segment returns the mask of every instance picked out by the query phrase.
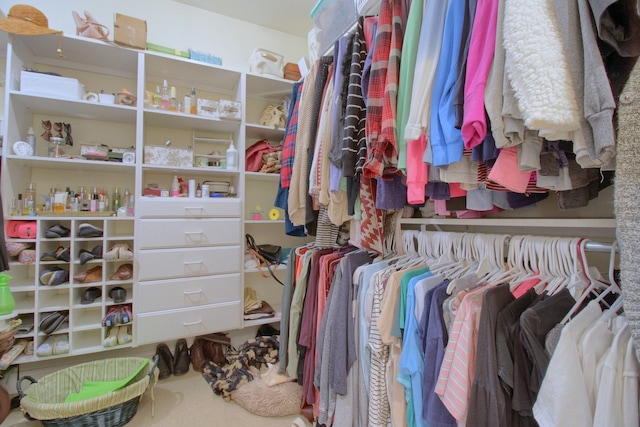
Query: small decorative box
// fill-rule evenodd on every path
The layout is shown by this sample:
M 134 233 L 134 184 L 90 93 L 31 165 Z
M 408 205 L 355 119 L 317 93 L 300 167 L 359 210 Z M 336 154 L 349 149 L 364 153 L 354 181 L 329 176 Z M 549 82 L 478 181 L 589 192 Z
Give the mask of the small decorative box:
M 158 146 L 144 146 L 144 164 L 151 164 L 171 166 L 193 167 L 193 150 Z
M 198 98 L 197 101 L 197 114 L 200 115 L 216 119 L 220 118 L 219 117 L 219 103 L 216 101 L 206 99 L 202 99 Z
M 226 100 L 220 100 L 219 107 L 219 118 L 222 119 L 237 120 L 241 120 L 242 114 L 242 104 L 241 102 Z
M 82 144 L 81 147 L 81 156 L 87 159 L 95 160 L 96 159 L 101 159 L 106 160 L 108 156 L 109 151 L 109 147 L 106 145 L 86 145 Z

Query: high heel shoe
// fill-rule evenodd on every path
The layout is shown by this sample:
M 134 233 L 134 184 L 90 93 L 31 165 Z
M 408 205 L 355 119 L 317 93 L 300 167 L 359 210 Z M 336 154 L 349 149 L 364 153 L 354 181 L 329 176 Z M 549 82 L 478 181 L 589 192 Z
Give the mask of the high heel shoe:
M 87 11 L 84 11 L 85 18 L 80 16 L 80 14 L 75 11 L 71 11 L 76 25 L 76 35 L 106 41 L 108 40 L 109 31 L 107 27 L 97 22 L 94 17 L 90 15 Z

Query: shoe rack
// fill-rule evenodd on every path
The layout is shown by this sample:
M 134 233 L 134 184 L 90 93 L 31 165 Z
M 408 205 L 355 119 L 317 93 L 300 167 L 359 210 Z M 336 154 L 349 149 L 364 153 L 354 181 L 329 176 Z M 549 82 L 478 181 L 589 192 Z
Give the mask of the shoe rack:
M 5 220 L 36 220 L 38 228 L 37 236 L 29 240 L 37 258 L 34 264 L 24 264 L 12 259 L 9 273 L 19 315 L 34 324 L 33 330 L 20 336 L 34 340 L 34 349 L 47 338 L 38 332 L 38 323 L 46 312 L 69 310 L 69 326 L 55 332 L 68 336 L 69 352 L 64 356 L 107 351 L 122 345 L 105 347 L 105 338 L 113 344 L 114 333 L 101 322 L 114 305 L 108 292 L 116 286 L 124 288 L 133 313 L 131 328 L 132 341 L 123 345 L 134 346 L 252 326 L 243 322 L 243 287 L 260 276 L 243 267 L 244 233 L 251 232 L 259 242 L 272 242 L 287 247 L 298 243 L 287 243 L 283 221 L 252 221 L 248 213 L 258 204 L 271 210 L 277 189 L 277 177 L 244 173 L 244 146 L 265 137 L 278 143 L 285 131 L 256 125 L 266 103 L 280 103 L 283 96 L 290 95 L 292 82 L 152 52 L 144 52 L 75 36 L 63 37 L 64 58 L 57 57 L 57 36 L 24 37 L 11 35 L 7 47 L 7 64 L 4 139 L 2 155 L 1 187 Z M 90 188 L 129 189 L 136 201 L 133 216 L 76 216 L 71 213 L 52 216 L 21 217 L 9 216 L 11 202 L 33 182 L 39 194 L 48 194 L 50 187 Z M 138 97 L 136 106 L 107 104 L 20 91 L 20 74 L 24 67 L 78 79 L 87 92 L 117 92 L 125 88 Z M 227 120 L 158 109 L 144 105 L 146 91 L 154 91 L 165 80 L 177 89 L 178 99 L 195 87 L 199 99 L 239 101 L 242 105 L 242 120 Z M 228 145 L 217 143 L 193 144 L 194 136 L 215 141 L 232 139 L 239 153 L 238 170 L 189 165 L 175 166 L 145 163 L 145 150 L 165 146 L 193 152 L 193 157 L 215 151 L 225 152 Z M 235 189 L 235 197 L 201 199 L 143 196 L 143 190 L 151 184 L 170 189 L 173 176 L 202 183 L 207 180 L 226 182 Z M 109 280 L 124 261 L 103 258 L 80 264 L 80 250 L 89 251 L 101 244 L 104 256 L 118 243 L 131 246 L 133 277 L 129 280 Z M 41 121 L 72 123 L 74 146 L 65 146 L 67 158 L 49 158 Z M 81 146 L 99 144 L 135 150 L 134 163 L 83 160 L 80 156 Z M 54 266 L 69 269 L 69 281 L 52 287 L 41 285 L 38 275 Z M 20 156 L 13 153 L 12 142 L 23 140 L 30 126 L 37 137 L 35 156 Z M 70 247 L 71 261 L 39 261 L 41 254 L 58 250 L 59 246 Z M 80 283 L 73 277 L 97 265 L 102 267 L 99 282 Z M 58 223 L 72 230 L 67 238 L 47 239 L 44 232 Z M 105 231 L 102 237 L 80 237 L 78 230 L 81 223 L 89 223 Z M 83 292 L 94 286 L 101 290 L 101 296 L 89 304 L 81 304 Z M 263 297 L 279 309 L 281 289 L 267 286 L 269 295 Z M 44 360 L 35 354 L 20 356 L 15 363 Z

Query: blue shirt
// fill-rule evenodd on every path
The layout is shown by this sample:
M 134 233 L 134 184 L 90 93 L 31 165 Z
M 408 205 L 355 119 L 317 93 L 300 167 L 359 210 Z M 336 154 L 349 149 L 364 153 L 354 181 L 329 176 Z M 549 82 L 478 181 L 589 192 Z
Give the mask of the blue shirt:
M 447 165 L 461 160 L 464 145 L 460 130 L 455 127 L 456 116 L 453 104 L 455 96 L 455 83 L 457 76 L 458 54 L 460 49 L 465 0 L 450 0 L 445 21 L 442 44 L 432 91 L 430 115 L 430 145 L 432 149 L 432 162 L 433 166 Z
M 426 309 L 427 297 L 425 297 L 425 310 L 419 325 L 424 339 L 423 398 L 423 408 L 422 415 L 430 427 L 456 427 L 456 421 L 446 408 L 439 397 L 434 393 L 448 338 L 448 334 L 444 324 L 442 309 L 443 303 L 449 296 L 446 290 L 449 281 L 445 281 L 431 292 L 429 310 Z
M 409 281 L 407 289 L 406 306 L 405 327 L 402 350 L 399 365 L 400 371 L 397 379 L 404 386 L 407 403 L 407 422 L 408 426 L 426 427 L 426 423 L 422 416 L 422 394 L 424 358 L 421 342 L 418 332 L 418 320 L 415 316 L 415 304 L 416 286 L 422 286 L 426 289 L 431 289 L 443 282 L 444 278 L 439 275 L 434 276 L 429 272 L 415 277 Z

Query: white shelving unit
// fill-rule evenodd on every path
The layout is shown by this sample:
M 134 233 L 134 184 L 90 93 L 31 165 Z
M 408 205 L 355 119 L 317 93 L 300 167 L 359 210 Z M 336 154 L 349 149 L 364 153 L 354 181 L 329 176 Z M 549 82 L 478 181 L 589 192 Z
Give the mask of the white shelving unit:
M 34 339 L 34 349 L 47 339 L 37 328 L 46 311 L 69 310 L 69 327 L 55 332 L 69 336 L 70 352 L 59 356 L 21 356 L 15 363 L 19 363 L 105 351 L 124 346 L 106 348 L 102 345 L 107 332 L 101 321 L 113 303 L 108 295 L 111 288 L 122 285 L 127 291 L 126 304 L 133 305 L 133 341 L 126 347 L 257 325 L 260 321 L 243 322 L 243 287 L 254 283 L 260 275 L 243 267 L 244 234 L 249 231 L 262 241 L 280 242 L 284 233 L 284 221 L 245 222 L 256 192 L 266 210 L 271 208 L 277 187 L 277 175 L 265 176 L 244 173 L 244 147 L 264 138 L 280 143 L 285 131 L 255 124 L 267 103 L 278 103 L 291 92 L 292 81 L 261 76 L 162 54 L 128 49 L 90 39 L 65 35 L 63 40 L 65 58 L 57 57 L 57 35 L 36 37 L 11 36 L 8 45 L 5 107 L 6 133 L 3 144 L 1 189 L 6 220 L 37 220 L 38 236 L 31 240 L 13 239 L 31 243 L 37 258 L 61 245 L 71 247 L 71 263 L 44 261 L 26 265 L 14 259 L 10 262 L 11 286 L 19 316 L 34 322 L 35 329 L 23 337 Z M 48 194 L 50 188 L 104 187 L 110 193 L 128 188 L 135 197 L 134 216 L 65 216 L 9 217 L 9 205 L 32 181 L 39 194 Z M 137 106 L 110 105 L 20 91 L 20 73 L 25 67 L 78 79 L 88 92 L 118 92 L 124 87 L 137 96 Z M 242 120 L 229 120 L 156 109 L 144 102 L 146 91 L 152 91 L 166 79 L 180 96 L 195 87 L 198 98 L 241 102 Z M 164 146 L 169 139 L 171 148 L 192 150 L 194 158 L 218 150 L 223 156 L 231 139 L 240 153 L 238 170 L 215 167 L 174 166 L 145 163 L 145 147 Z M 169 190 L 174 176 L 203 182 L 209 180 L 226 181 L 236 189 L 236 197 L 197 199 L 142 196 L 149 183 Z M 101 244 L 105 253 L 116 243 L 128 243 L 133 250 L 133 279 L 126 281 L 107 280 L 123 261 L 94 260 L 80 266 L 77 252 Z M 47 158 L 47 145 L 39 134 L 43 121 L 71 123 L 74 145 L 65 147 L 67 158 Z M 135 149 L 135 164 L 82 160 L 80 148 L 84 144 Z M 70 281 L 52 288 L 39 284 L 39 273 L 54 265 L 70 270 Z M 10 150 L 13 142 L 23 139 L 30 126 L 36 131 L 37 149 L 33 157 L 19 157 Z M 72 276 L 96 265 L 103 266 L 102 281 L 78 284 Z M 82 239 L 77 233 L 80 222 L 92 223 L 106 231 L 102 238 Z M 63 224 L 72 230 L 70 237 L 52 240 L 44 238 L 45 231 L 54 224 Z M 100 287 L 103 296 L 91 304 L 80 304 L 80 296 L 90 286 Z M 278 287 L 267 286 L 270 290 L 262 296 L 278 309 L 281 293 Z

